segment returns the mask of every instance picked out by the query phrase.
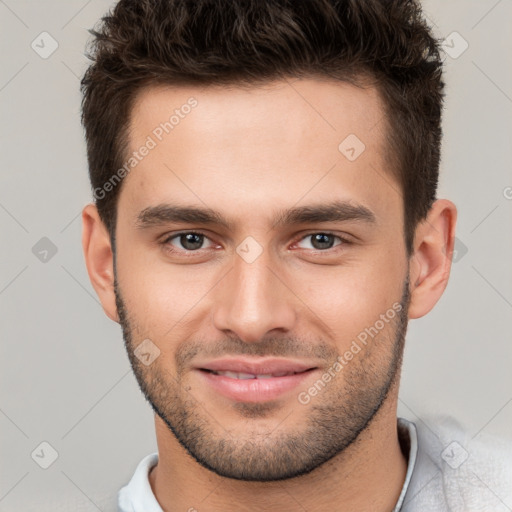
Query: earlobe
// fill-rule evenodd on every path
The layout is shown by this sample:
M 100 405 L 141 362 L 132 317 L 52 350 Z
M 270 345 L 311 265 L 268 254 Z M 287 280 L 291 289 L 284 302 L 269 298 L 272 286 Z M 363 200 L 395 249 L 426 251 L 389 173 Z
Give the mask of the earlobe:
M 116 322 L 119 321 L 115 299 L 114 286 L 114 272 L 113 255 L 110 237 L 107 229 L 100 217 L 97 209 L 94 204 L 89 204 L 82 210 L 82 245 L 87 269 L 90 280 L 99 298 L 103 308 L 107 316 Z
M 442 199 L 435 202 L 429 212 L 428 216 L 416 229 L 413 251 L 410 268 L 411 300 L 409 307 L 409 318 L 420 318 L 429 312 L 437 302 L 446 288 L 448 282 L 454 245 L 457 212 L 454 204 L 450 201 Z

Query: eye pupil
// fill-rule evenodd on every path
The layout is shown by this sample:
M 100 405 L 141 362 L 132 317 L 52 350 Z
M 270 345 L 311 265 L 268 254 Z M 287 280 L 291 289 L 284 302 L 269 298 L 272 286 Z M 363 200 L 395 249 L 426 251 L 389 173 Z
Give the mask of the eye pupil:
M 203 242 L 204 235 L 199 234 L 195 233 L 189 233 L 180 235 L 180 242 L 183 247 L 189 250 L 195 250 L 200 248 Z
M 327 249 L 332 247 L 334 242 L 333 237 L 334 236 L 323 233 L 319 233 L 312 236 L 312 244 L 315 249 Z

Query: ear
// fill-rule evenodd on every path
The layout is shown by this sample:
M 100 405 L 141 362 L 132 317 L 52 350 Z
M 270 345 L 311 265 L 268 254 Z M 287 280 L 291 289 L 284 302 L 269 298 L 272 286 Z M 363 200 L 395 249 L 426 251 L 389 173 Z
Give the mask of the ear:
M 115 300 L 114 285 L 114 276 L 113 253 L 109 234 L 107 229 L 100 217 L 97 209 L 94 204 L 89 204 L 82 210 L 82 245 L 87 269 L 90 280 L 100 300 L 104 311 L 109 318 L 116 322 L 119 322 Z
M 437 302 L 446 288 L 450 273 L 454 246 L 457 211 L 455 205 L 450 201 L 444 199 L 435 201 L 426 219 L 418 225 L 415 235 L 413 253 L 411 257 L 410 274 L 411 300 L 409 308 L 409 318 L 420 318 L 429 312 Z

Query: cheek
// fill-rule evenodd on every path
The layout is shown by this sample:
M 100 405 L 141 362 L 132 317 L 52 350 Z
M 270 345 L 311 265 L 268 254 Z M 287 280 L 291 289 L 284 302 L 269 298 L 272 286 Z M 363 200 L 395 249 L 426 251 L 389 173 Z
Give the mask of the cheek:
M 150 261 L 145 258 L 143 253 L 138 253 L 134 251 L 119 258 L 117 266 L 117 274 L 120 287 L 130 316 L 140 331 L 141 335 L 165 342 L 171 341 L 189 320 L 200 311 L 202 305 L 218 279 L 212 267 L 193 265 L 171 265 L 161 261 L 157 263 L 154 259 Z
M 313 330 L 318 328 L 325 338 L 330 338 L 343 345 L 348 343 L 362 331 L 372 325 L 401 298 L 406 263 L 398 245 L 396 249 L 392 245 L 366 250 L 335 265 L 296 264 L 278 269 L 282 279 L 290 290 L 290 307 L 296 308 L 299 313 L 301 328 Z M 167 263 L 152 252 L 138 247 L 129 247 L 121 242 L 118 248 L 117 272 L 119 284 L 130 315 L 140 332 L 141 336 L 156 340 L 163 351 L 171 350 L 177 340 L 184 340 L 199 329 L 209 330 L 212 326 L 210 320 L 212 308 L 227 296 L 222 292 L 223 278 L 230 268 L 231 264 L 222 265 L 213 261 L 208 263 L 181 265 Z
M 292 288 L 310 310 L 320 319 L 322 324 L 331 330 L 331 336 L 341 344 L 348 343 L 360 333 L 375 324 L 386 312 L 393 316 L 396 303 L 400 303 L 405 272 L 405 260 L 399 261 L 397 254 L 393 260 L 383 253 L 381 258 L 375 258 L 371 264 L 354 263 L 346 266 L 312 268 L 310 271 L 295 275 Z

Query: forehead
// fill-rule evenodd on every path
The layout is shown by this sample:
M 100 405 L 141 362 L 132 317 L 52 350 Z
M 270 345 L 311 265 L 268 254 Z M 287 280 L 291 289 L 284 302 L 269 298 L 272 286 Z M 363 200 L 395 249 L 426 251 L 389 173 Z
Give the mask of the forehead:
M 304 135 L 310 137 L 316 134 L 319 138 L 333 136 L 340 137 L 346 130 L 352 130 L 365 139 L 379 124 L 382 129 L 384 118 L 381 98 L 376 87 L 360 88 L 345 82 L 308 79 L 286 79 L 257 85 L 246 86 L 222 85 L 198 87 L 172 86 L 155 86 L 144 88 L 137 96 L 133 106 L 130 120 L 131 142 L 136 144 L 138 137 L 155 131 L 158 138 L 158 126 L 170 121 L 174 136 L 184 131 L 176 128 L 188 117 L 187 126 L 196 131 L 196 136 L 205 136 L 216 141 L 231 138 L 242 129 L 244 134 L 251 133 L 262 136 L 260 128 L 266 126 L 269 139 L 275 139 L 276 134 L 288 135 L 287 142 L 294 140 L 301 143 Z M 378 138 L 379 129 L 371 134 L 371 139 Z
M 372 204 L 372 209 L 389 209 L 389 202 L 401 202 L 400 188 L 391 176 L 386 159 L 385 133 L 386 127 L 383 105 L 376 88 L 360 88 L 347 83 L 306 79 L 276 81 L 259 86 L 153 87 L 142 90 L 133 106 L 129 134 L 129 156 L 139 152 L 137 160 L 125 180 L 118 207 L 127 207 L 133 216 L 150 205 L 181 201 L 187 205 L 192 203 L 226 211 L 227 215 L 264 214 L 276 203 L 280 208 L 300 202 L 342 199 Z

